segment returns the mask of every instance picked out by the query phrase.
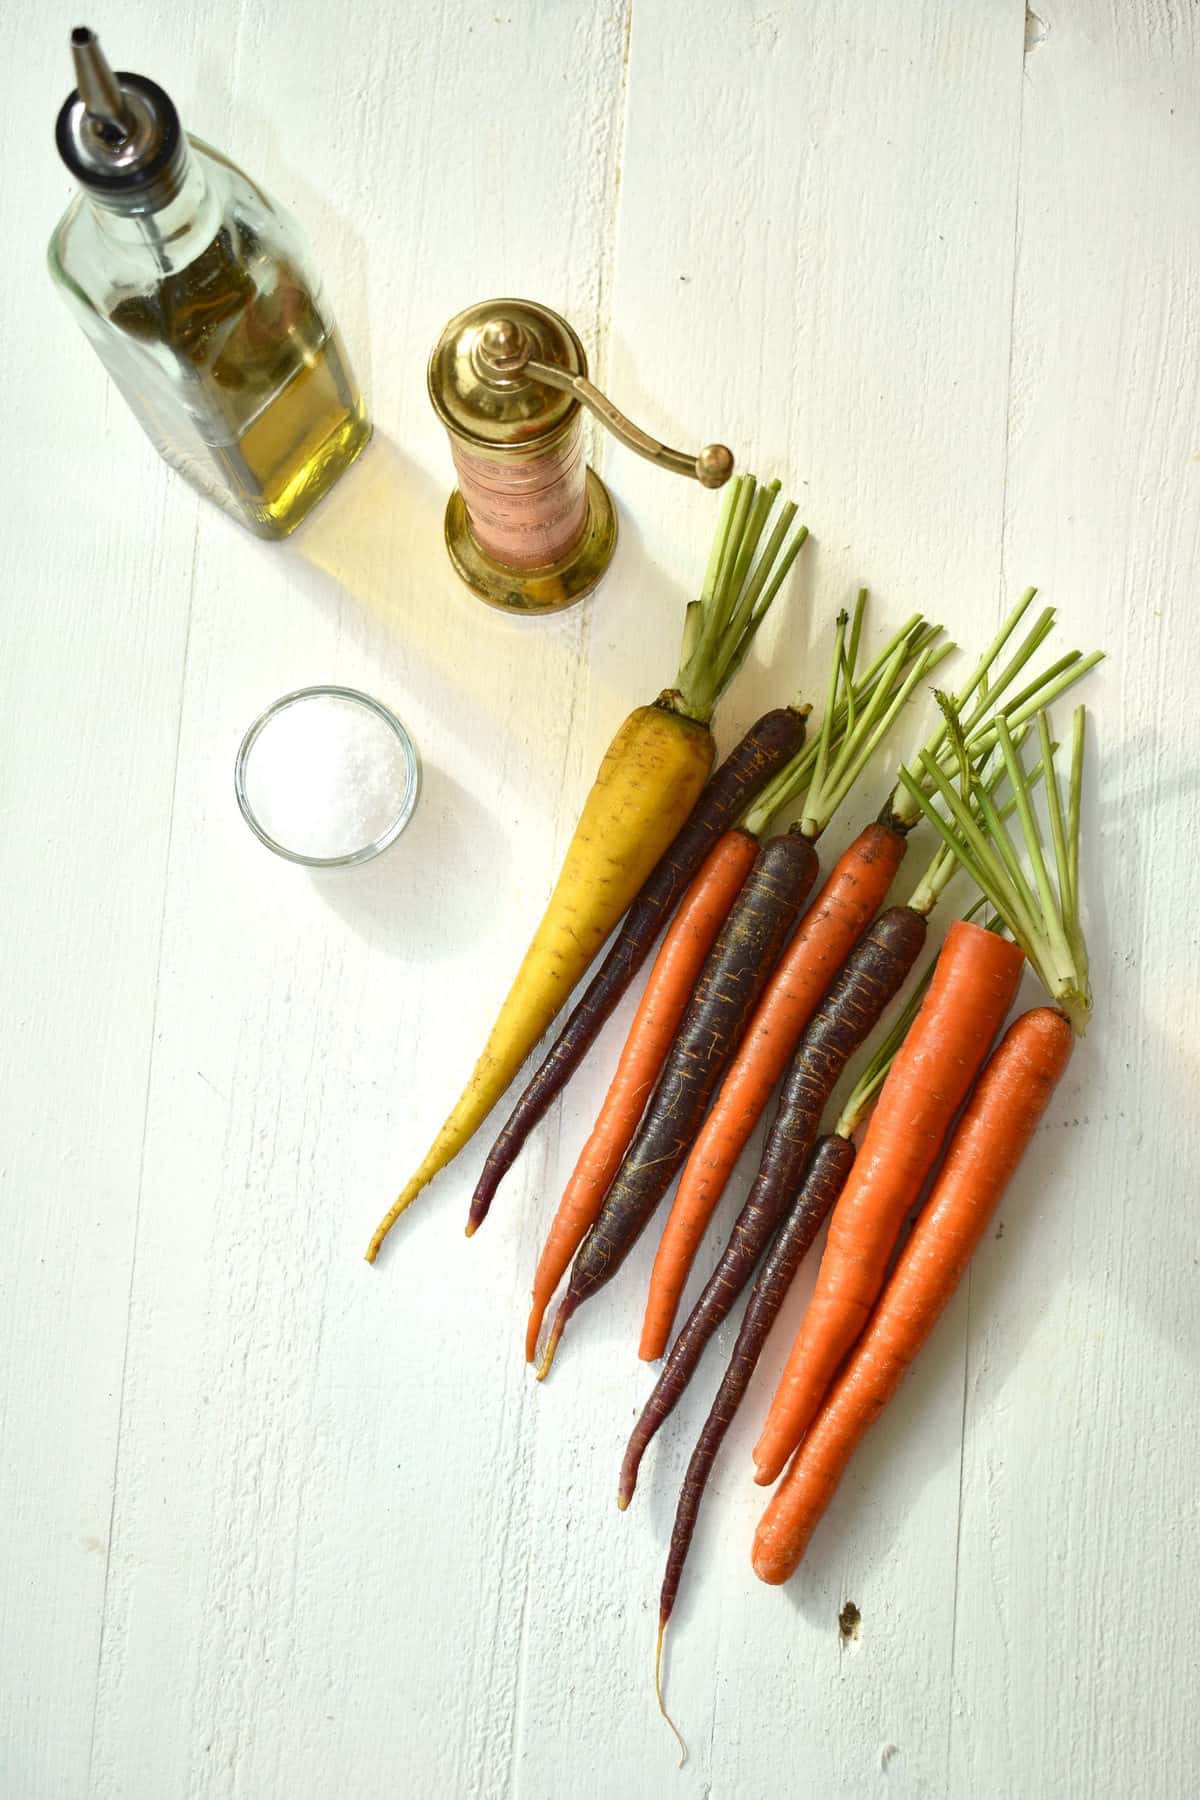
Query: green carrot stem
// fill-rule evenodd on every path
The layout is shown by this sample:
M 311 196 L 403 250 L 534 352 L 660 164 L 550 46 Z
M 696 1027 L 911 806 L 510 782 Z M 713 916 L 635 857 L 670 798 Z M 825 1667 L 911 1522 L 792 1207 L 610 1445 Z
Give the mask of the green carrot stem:
M 1071 904 L 1071 877 L 1070 862 L 1058 775 L 1053 762 L 1053 753 L 1047 716 L 1041 712 L 1037 720 L 1042 763 L 1049 771 L 1046 787 L 1048 815 L 1055 860 L 1057 884 L 1064 918 L 1069 930 L 1069 919 Z
M 818 740 L 817 757 L 809 792 L 821 789 L 830 758 L 834 726 L 844 675 L 844 645 L 848 616 L 844 610 L 837 614 L 834 651 L 831 661 L 824 714 Z M 849 689 L 852 684 L 847 684 L 845 711 L 846 726 L 850 726 L 852 701 Z M 900 656 L 903 646 L 899 645 L 894 654 Z
M 760 488 L 753 475 L 738 475 L 724 496 L 699 598 L 691 603 L 685 613 L 675 704 L 683 714 L 707 723 L 725 687 L 742 666 L 755 635 L 808 533 L 799 526 L 789 543 L 785 541 L 796 512 L 794 502 L 786 502 L 762 550 L 763 535 L 780 493 L 778 480 Z
M 742 630 L 753 616 L 757 602 L 780 553 L 789 528 L 797 510 L 795 503 L 788 500 L 784 505 L 750 579 L 746 581 L 738 605 L 738 613 L 734 621 L 736 629 Z
M 1090 1003 L 1087 952 L 1078 914 L 1078 859 L 1083 761 L 1084 714 L 1081 707 L 1075 712 L 1068 803 L 1064 818 L 1050 719 L 1043 711 L 1036 716 L 1041 763 L 1047 786 L 1047 806 L 1057 883 L 1052 877 L 1032 799 L 1032 783 L 1007 720 L 997 718 L 997 740 L 1014 803 L 1001 813 L 990 792 L 973 774 L 959 778 L 967 793 L 955 789 L 933 758 L 925 758 L 924 774 L 949 815 L 944 818 L 910 770 L 902 771 L 902 784 L 949 848 L 953 849 L 1028 959 L 1054 1001 L 1067 1013 L 1077 1033 L 1085 1029 Z M 1014 809 L 1020 825 L 1020 842 L 1033 879 L 1027 879 L 1017 845 L 1010 836 L 1006 818 Z M 953 705 L 946 703 L 948 720 L 955 718 Z
M 1035 597 L 1037 589 L 1032 587 L 1027 589 L 1005 619 L 993 640 L 984 651 L 964 686 L 958 690 L 955 698 L 958 709 L 963 710 L 979 688 L 986 683 L 989 671 Z M 939 725 L 926 746 L 932 755 L 937 755 L 946 734 L 944 723 Z
M 985 797 L 980 797 L 979 812 L 984 836 L 999 854 L 1030 930 L 1034 930 L 1038 912 L 1038 901 L 1024 873 L 1018 853 L 1004 830 L 998 814 Z
M 1032 917 L 1023 912 L 1020 894 L 1013 886 L 1009 869 L 988 843 L 985 831 L 931 757 L 926 759 L 926 774 L 950 813 L 952 823 L 948 823 L 933 807 L 928 796 L 905 767 L 900 772 L 902 784 L 994 908 L 1007 916 L 1021 914 L 1021 924 L 1026 936 L 1034 929 Z
M 1012 731 L 1036 717 L 1037 712 L 1046 708 L 1104 659 L 1105 652 L 1097 651 L 1084 656 L 1075 651 L 1048 670 L 1027 688 L 1019 699 L 1010 702 L 1001 712 Z M 972 741 L 973 745 L 992 744 L 996 741 L 995 721 L 990 721 Z M 1051 679 L 1060 670 L 1066 671 Z
M 851 631 L 850 641 L 847 652 L 847 659 L 850 670 L 856 669 L 861 640 L 862 628 L 868 592 L 867 588 L 859 588 Z
M 1028 684 L 1016 698 L 1001 709 L 998 702 L 1046 638 L 1054 623 L 1053 609 L 1044 609 L 1002 668 L 993 674 L 994 665 L 1031 603 L 1037 590 L 1030 588 L 1017 603 L 951 703 L 973 757 L 995 746 L 995 719 L 1007 715 L 1011 727 L 1025 722 L 1037 708 L 1037 704 L 1056 690 L 1056 677 L 1066 687 L 1091 666 L 1076 651 Z M 922 815 L 903 783 L 898 783 L 889 803 L 892 820 L 903 829 L 910 829 Z M 923 748 L 945 770 L 954 757 L 946 718 L 941 719 Z M 909 767 L 923 790 L 931 792 L 921 756 Z
M 909 907 L 925 916 L 930 913 L 959 869 L 958 853 L 940 838 L 933 856 L 908 900 Z M 1008 774 L 1002 764 L 990 773 L 983 785 L 988 798 L 992 799 Z M 1029 784 L 1032 789 L 1043 777 L 1045 760 L 1036 765 L 1029 775 Z M 1010 799 L 1000 810 L 998 816 L 1002 822 L 1015 811 L 1016 801 Z M 973 758 L 978 769 L 991 757 L 989 752 L 982 757 Z M 980 803 L 977 797 L 972 804 L 978 821 Z M 1014 741 L 1019 744 L 1027 728 L 1023 728 Z M 968 773 L 968 783 L 973 777 Z
M 1043 610 L 1010 660 L 990 681 L 971 712 L 962 721 L 962 731 L 968 737 L 991 714 L 995 712 L 997 702 L 1041 645 L 1054 626 L 1055 614 L 1053 609 L 1048 608 Z
M 932 649 L 924 651 L 913 668 L 905 676 L 901 658 L 872 695 L 853 732 L 844 736 L 833 767 L 821 782 L 814 780 L 807 793 L 801 829 L 808 838 L 818 837 L 842 803 L 879 747 L 917 686 L 951 647 L 945 645 L 940 653 Z
M 1017 755 L 1006 723 L 1001 719 L 998 723 L 1001 749 L 1008 769 L 1028 854 L 1041 903 L 1042 917 L 1046 938 L 1066 978 L 1073 974 L 1073 961 L 1063 922 L 1062 902 L 1050 880 L 1043 851 L 1040 832 L 1034 814 L 1025 772 Z M 1044 722 L 1045 714 L 1039 716 Z
M 1080 832 L 1080 819 L 1085 723 L 1085 708 L 1077 706 L 1073 715 L 1073 734 L 1068 807 L 1068 834 L 1070 873 L 1070 903 L 1072 920 L 1078 933 L 1078 855 Z
M 820 747 L 820 736 L 810 738 L 796 755 L 763 789 L 742 820 L 744 827 L 754 835 L 762 835 L 775 815 L 795 802 L 810 784 Z M 905 667 L 912 663 L 914 647 L 921 644 L 927 651 L 940 634 L 941 627 L 926 623 L 920 615 L 913 615 L 888 642 L 853 687 L 854 706 L 859 709 L 878 688 L 898 649 L 903 652 L 900 666 Z M 849 693 L 839 696 L 832 712 L 831 734 L 836 742 L 845 734 L 850 713 Z M 926 673 L 940 658 L 935 654 L 927 665 Z M 949 645 L 942 653 L 949 654 Z

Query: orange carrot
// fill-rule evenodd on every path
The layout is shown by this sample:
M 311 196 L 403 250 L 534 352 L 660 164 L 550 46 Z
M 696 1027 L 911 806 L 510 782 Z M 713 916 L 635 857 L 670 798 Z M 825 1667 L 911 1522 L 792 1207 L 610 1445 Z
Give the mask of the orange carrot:
M 739 1156 L 807 1024 L 865 928 L 883 902 L 906 848 L 903 830 L 878 821 L 867 827 L 844 853 L 802 921 L 764 993 L 746 1035 L 685 1165 L 653 1266 L 638 1355 L 645 1361 L 657 1360 L 666 1348 L 681 1294 L 702 1236 Z
M 759 849 L 757 838 L 742 829 L 732 829 L 717 840 L 685 894 L 653 966 L 606 1097 L 562 1197 L 537 1266 L 526 1336 L 526 1359 L 533 1362 L 544 1312 L 576 1251 L 598 1213 L 643 1112 L 703 964 Z
M 860 1440 L 886 1406 L 954 1292 L 1069 1060 L 1074 1036 L 1067 1018 L 1057 1010 L 1043 1005 L 1016 1019 L 991 1059 L 956 1130 L 931 1195 L 864 1332 L 759 1523 L 751 1556 L 755 1572 L 766 1583 L 782 1583 L 793 1573 Z
M 757 1482 L 773 1482 L 811 1423 L 842 1360 L 854 1344 L 879 1293 L 898 1234 L 940 1152 L 946 1134 L 1016 993 L 1025 959 L 1021 948 L 992 932 L 960 919 L 951 925 L 924 1002 L 885 1082 L 849 1179 L 833 1214 L 815 1288 L 754 1452 Z

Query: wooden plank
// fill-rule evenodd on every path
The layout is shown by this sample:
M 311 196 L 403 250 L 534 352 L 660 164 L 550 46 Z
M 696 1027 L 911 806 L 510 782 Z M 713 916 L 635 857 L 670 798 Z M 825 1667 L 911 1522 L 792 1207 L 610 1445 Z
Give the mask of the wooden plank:
M 1200 1740 L 1190 1684 L 1169 1672 L 1196 1666 L 1195 1449 L 1187 1426 L 1195 1394 L 1195 1020 L 1200 999 L 1191 913 L 1193 800 L 1200 734 L 1191 700 L 1200 679 L 1200 644 L 1194 628 L 1200 470 L 1194 400 L 1200 380 L 1200 141 L 1193 100 L 1200 62 L 1194 7 L 1166 4 L 1051 7 L 1026 63 L 1005 553 L 1014 581 L 1039 578 L 1112 657 L 1096 686 L 1086 887 L 1097 1014 L 1054 1107 L 972 1275 L 950 1788 L 984 1797 L 1029 1792 L 1190 1795 Z
M 378 437 L 359 471 L 282 553 L 204 520 L 186 689 L 117 1492 L 92 1794 L 354 1794 L 504 1792 L 512 1760 L 514 1660 L 529 1554 L 527 1385 L 514 1334 L 532 1246 L 523 1191 L 539 1177 L 546 1144 L 512 1184 L 495 1225 L 468 1250 L 460 1229 L 482 1145 L 414 1213 L 375 1272 L 361 1260 L 373 1222 L 453 1097 L 515 963 L 600 750 L 626 708 L 624 686 L 581 732 L 591 616 L 585 609 L 532 628 L 487 612 L 457 585 L 440 545 L 449 451 L 425 396 L 421 360 L 449 315 L 472 300 L 522 289 L 563 309 L 604 364 L 605 277 L 622 109 L 624 16 L 584 3 L 520 15 L 455 3 L 416 18 L 381 6 L 352 10 L 340 23 L 332 84 L 312 41 L 326 42 L 328 14 L 314 7 L 237 14 L 228 119 L 195 118 L 305 218 L 369 387 Z M 231 762 L 242 727 L 277 692 L 322 677 L 363 685 L 398 707 L 423 754 L 424 796 L 406 839 L 374 868 L 320 880 L 272 860 L 249 836 L 232 806 Z M 529 95 L 537 131 L 513 129 L 516 94 Z
M 124 407 L 43 270 L 42 248 L 75 190 L 52 150 L 54 111 L 71 86 L 66 31 L 20 0 L 5 21 L 21 60 L 9 107 L 11 139 L 0 197 L 0 234 L 10 251 L 0 292 L 0 369 L 6 420 L 3 460 L 4 653 L 0 660 L 2 871 L 5 953 L 0 960 L 0 1096 L 0 1352 L 5 1392 L 0 1411 L 0 1517 L 5 1522 L 0 1594 L 5 1650 L 0 1669 L 0 1790 L 31 1800 L 85 1792 L 108 1548 L 118 1410 L 140 1173 L 198 500 L 165 469 Z

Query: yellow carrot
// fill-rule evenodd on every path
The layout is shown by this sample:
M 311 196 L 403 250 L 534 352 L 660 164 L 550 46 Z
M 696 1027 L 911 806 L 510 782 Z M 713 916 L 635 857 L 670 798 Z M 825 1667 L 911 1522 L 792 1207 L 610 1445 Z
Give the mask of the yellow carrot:
M 709 720 L 722 690 L 735 673 L 805 534 L 797 533 L 774 568 L 795 508 L 789 503 L 753 569 L 754 553 L 780 484 L 759 491 L 751 476 L 734 482 L 722 514 L 703 595 L 688 608 L 678 685 L 631 713 L 608 748 L 569 847 L 555 889 L 470 1080 L 425 1157 L 373 1235 L 366 1257 L 372 1263 L 387 1232 L 428 1182 L 458 1154 L 500 1098 L 686 820 L 704 785 L 715 753 Z
M 394 1222 L 429 1181 L 458 1153 L 496 1104 L 688 816 L 706 780 L 714 749 L 709 729 L 658 704 L 636 709 L 625 721 L 607 751 L 569 847 L 554 892 L 467 1085 L 423 1161 L 377 1229 L 366 1255 L 370 1262 Z

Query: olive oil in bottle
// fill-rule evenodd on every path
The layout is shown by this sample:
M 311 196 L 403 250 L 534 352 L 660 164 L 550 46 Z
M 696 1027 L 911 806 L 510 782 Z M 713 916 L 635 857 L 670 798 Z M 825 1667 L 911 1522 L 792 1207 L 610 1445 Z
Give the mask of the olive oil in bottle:
M 110 70 L 93 33 L 81 27 L 71 34 L 78 87 L 61 110 L 57 131 L 59 152 L 82 186 L 50 241 L 49 265 L 91 342 L 160 454 L 196 486 L 261 535 L 279 539 L 294 529 L 360 453 L 371 430 L 345 350 L 297 229 L 242 172 L 219 153 L 184 133 L 170 98 L 145 76 Z

